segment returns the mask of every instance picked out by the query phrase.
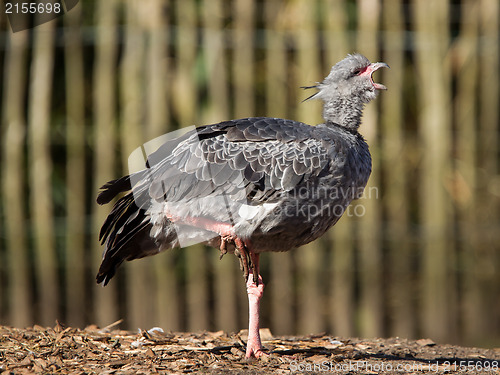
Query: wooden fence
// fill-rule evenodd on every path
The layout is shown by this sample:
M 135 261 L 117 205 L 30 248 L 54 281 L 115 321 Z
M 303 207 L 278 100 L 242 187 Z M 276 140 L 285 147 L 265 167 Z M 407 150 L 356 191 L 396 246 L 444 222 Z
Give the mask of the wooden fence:
M 347 214 L 323 239 L 290 253 L 262 255 L 262 272 L 267 287 L 263 303 L 263 324 L 277 334 L 329 333 L 340 336 L 379 336 L 430 337 L 441 342 L 493 345 L 500 343 L 500 297 L 499 52 L 499 2 L 495 0 L 433 1 L 371 0 L 195 0 L 84 1 L 62 18 L 27 31 L 12 33 L 5 17 L 1 19 L 0 246 L 0 323 L 20 327 L 34 324 L 53 325 L 56 319 L 72 326 L 107 325 L 123 317 L 123 328 L 160 326 L 167 330 L 238 330 L 246 327 L 247 305 L 244 284 L 234 256 L 218 261 L 218 251 L 200 245 L 125 264 L 106 289 L 93 282 L 103 251 L 97 240 L 98 229 L 111 208 L 94 204 L 99 185 L 127 172 L 127 157 L 142 143 L 183 126 L 249 116 L 287 117 L 313 124 L 321 122 L 320 102 L 299 103 L 308 95 L 298 88 L 323 79 L 333 64 L 354 50 L 365 54 L 372 61 L 386 61 L 392 68 L 375 75 L 390 89 L 367 107 L 361 130 L 369 142 L 374 160 L 373 171 L 365 197 L 352 205 Z

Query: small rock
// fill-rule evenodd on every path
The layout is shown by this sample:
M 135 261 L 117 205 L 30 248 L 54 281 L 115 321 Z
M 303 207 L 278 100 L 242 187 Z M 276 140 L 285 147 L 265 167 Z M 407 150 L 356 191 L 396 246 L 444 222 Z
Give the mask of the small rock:
M 344 342 L 343 344 L 341 341 L 329 339 L 329 344 L 324 345 L 325 349 L 334 349 L 338 348 L 342 346 L 344 346 Z
M 160 327 L 154 327 L 152 328 L 147 331 L 149 334 L 153 334 L 157 333 L 164 334 L 164 330 Z

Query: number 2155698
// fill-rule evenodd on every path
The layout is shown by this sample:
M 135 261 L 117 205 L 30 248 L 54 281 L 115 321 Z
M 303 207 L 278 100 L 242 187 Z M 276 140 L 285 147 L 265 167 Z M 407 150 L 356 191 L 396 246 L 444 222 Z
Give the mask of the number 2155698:
M 6 2 L 5 6 L 6 14 L 11 14 L 15 13 L 20 14 L 30 14 L 53 13 L 62 13 L 61 3 L 49 3 L 51 2 L 44 3 L 30 2 L 16 3 Z

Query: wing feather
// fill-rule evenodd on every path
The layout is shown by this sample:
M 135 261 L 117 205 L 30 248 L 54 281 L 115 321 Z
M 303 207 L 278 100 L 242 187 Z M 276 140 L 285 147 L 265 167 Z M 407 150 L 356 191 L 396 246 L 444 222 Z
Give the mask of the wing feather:
M 270 197 L 277 196 L 294 188 L 296 184 L 306 178 L 317 176 L 328 163 L 327 151 L 320 142 L 312 137 L 313 127 L 294 121 L 270 118 L 247 118 L 249 119 L 234 120 L 199 128 L 183 139 L 163 161 L 153 166 L 150 172 L 152 179 L 150 192 L 153 199 L 179 200 L 186 197 L 201 198 L 212 195 L 217 195 L 220 191 L 231 192 L 245 187 L 248 192 L 259 190 L 263 193 L 247 196 L 251 204 L 260 204 Z M 242 179 L 247 182 L 242 186 Z M 209 180 L 211 184 L 203 184 Z M 172 183 L 172 179 L 179 180 Z

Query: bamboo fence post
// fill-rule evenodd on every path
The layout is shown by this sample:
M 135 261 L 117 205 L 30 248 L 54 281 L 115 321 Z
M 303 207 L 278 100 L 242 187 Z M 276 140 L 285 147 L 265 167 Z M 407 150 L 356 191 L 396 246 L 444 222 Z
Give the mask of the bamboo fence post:
M 57 258 L 54 235 L 52 184 L 51 178 L 53 165 L 50 153 L 51 95 L 54 55 L 54 32 L 55 22 L 49 22 L 38 26 L 34 30 L 34 48 L 30 74 L 30 88 L 28 108 L 28 129 L 29 151 L 28 155 L 29 167 L 29 199 L 31 216 L 33 221 L 33 227 L 37 292 L 38 296 L 36 306 L 39 313 L 37 321 L 46 326 L 53 325 L 58 316 L 59 298 L 59 285 L 57 275 Z
M 449 340 L 452 332 L 457 332 L 454 326 L 453 312 L 455 304 L 452 298 L 453 289 L 450 280 L 450 270 L 454 261 L 450 243 L 450 227 L 451 219 L 449 198 L 444 186 L 446 176 L 450 174 L 450 115 L 451 111 L 450 88 L 450 72 L 447 54 L 449 39 L 448 24 L 449 4 L 445 2 L 426 2 L 414 1 L 416 36 L 415 62 L 417 75 L 417 91 L 420 115 L 418 122 L 421 146 L 421 185 L 419 189 L 419 206 L 420 214 L 422 262 L 421 282 L 421 332 L 426 337 L 431 337 L 436 340 Z
M 168 96 L 169 71 L 170 65 L 168 54 L 170 32 L 165 13 L 166 0 L 148 0 L 147 5 L 146 12 L 144 12 L 142 22 L 148 34 L 147 53 L 147 68 L 145 73 L 145 77 L 147 84 L 147 132 L 146 141 L 162 135 L 166 132 L 173 129 L 171 124 L 169 124 L 170 112 L 167 104 Z
M 5 230 L 7 285 L 7 323 L 16 327 L 25 327 L 33 322 L 34 314 L 32 307 L 31 275 L 29 270 L 30 260 L 28 256 L 27 223 L 24 210 L 26 181 L 24 177 L 25 173 L 25 155 L 24 150 L 26 130 L 25 107 L 25 90 L 26 80 L 28 33 L 18 32 L 20 33 L 11 33 L 7 39 L 7 46 L 4 69 L 4 93 L 2 102 L 2 140 L 0 141 L 2 153 L 1 183 L 2 203 L 6 219 L 4 223 Z
M 383 268 L 381 242 L 381 224 L 382 218 L 380 196 L 380 148 L 377 137 L 378 133 L 377 108 L 378 102 L 373 102 L 365 108 L 360 133 L 364 135 L 370 147 L 372 158 L 372 173 L 365 191 L 365 199 L 354 204 L 363 204 L 365 213 L 359 220 L 359 264 L 360 300 L 359 305 L 360 327 L 360 334 L 365 337 L 378 337 L 383 335 Z M 381 10 L 381 4 L 379 0 L 359 0 L 358 7 L 357 50 L 365 55 L 372 61 L 378 60 L 378 39 L 379 21 Z
M 87 253 L 85 247 L 85 217 L 86 213 L 85 198 L 85 105 L 83 55 L 81 35 L 81 5 L 77 5 L 69 14 L 64 17 L 65 27 L 65 41 L 66 105 L 67 122 L 66 131 L 67 148 L 66 181 L 66 218 L 65 269 L 66 321 L 69 325 L 83 328 L 85 323 L 86 299 L 86 275 L 85 270 Z
M 254 20 L 255 14 L 255 0 L 235 0 L 232 7 L 234 18 L 232 33 L 233 48 L 232 67 L 232 80 L 234 88 L 234 112 L 236 118 L 247 117 L 255 116 L 254 67 L 254 44 L 253 35 L 255 24 Z
M 329 271 L 331 280 L 328 297 L 329 311 L 328 318 L 329 328 L 332 334 L 347 337 L 354 335 L 354 318 L 355 314 L 354 301 L 354 285 L 355 281 L 354 264 L 355 249 L 353 240 L 353 219 L 346 214 L 328 233 L 329 244 L 331 242 Z M 327 56 L 326 69 L 344 58 L 350 52 L 347 28 L 348 24 L 346 2 L 335 0 L 324 0 L 325 9 L 324 13 L 325 31 L 325 46 L 327 50 Z
M 228 119 L 230 115 L 229 102 L 228 77 L 226 73 L 227 66 L 225 36 L 223 21 L 224 17 L 224 10 L 223 3 L 219 0 L 206 0 L 202 6 L 203 43 L 208 90 L 208 97 L 204 116 L 204 123 L 213 123 Z M 210 248 L 210 256 L 213 266 L 214 312 L 214 322 L 216 330 L 223 330 L 227 332 L 234 332 L 243 324 L 242 319 L 237 318 L 242 314 L 238 314 L 238 302 L 237 298 L 238 292 L 244 292 L 244 284 L 236 267 L 235 257 L 228 255 L 219 261 L 220 253 Z
M 345 0 L 322 0 L 323 11 L 322 11 L 324 27 L 324 32 L 323 36 L 325 41 L 325 47 L 327 52 L 326 57 L 325 68 L 329 71 L 334 64 L 346 57 L 348 53 L 352 52 L 349 43 L 348 22 L 347 5 Z
M 500 331 L 500 324 L 496 318 L 500 313 L 500 305 L 497 297 L 500 293 L 500 263 L 499 238 L 497 225 L 500 221 L 500 197 L 498 180 L 499 168 L 498 152 L 500 144 L 498 138 L 500 121 L 499 116 L 500 75 L 497 68 L 500 64 L 500 49 L 498 43 L 498 37 L 500 30 L 500 5 L 498 1 L 492 0 L 482 0 L 480 11 L 479 81 L 478 124 L 478 159 L 477 190 L 478 203 L 476 209 L 478 219 L 476 232 L 480 235 L 482 241 L 477 253 L 475 275 L 478 280 L 484 325 L 481 329 L 488 333 Z
M 145 41 L 144 32 L 141 22 L 141 17 L 152 17 L 143 9 L 146 3 L 136 0 L 123 2 L 125 21 L 127 26 L 125 30 L 123 55 L 120 64 L 119 80 L 120 94 L 120 134 L 122 163 L 123 169 L 122 174 L 129 173 L 128 166 L 128 158 L 132 151 L 143 145 L 144 126 L 143 122 L 144 114 L 144 92 L 143 88 L 144 74 L 143 68 L 144 64 L 144 51 Z M 154 309 L 151 299 L 154 294 L 150 269 L 152 264 L 156 259 L 146 258 L 127 264 L 126 281 L 126 298 L 127 326 L 134 328 L 147 326 L 151 320 Z
M 478 67 L 478 33 L 479 3 L 474 1 L 466 0 L 462 5 L 460 33 L 456 48 L 456 61 L 457 67 L 454 72 L 457 77 L 457 93 L 455 101 L 456 127 L 456 158 L 455 175 L 451 183 L 451 189 L 457 210 L 459 224 L 462 261 L 463 266 L 458 269 L 464 274 L 460 278 L 463 290 L 463 313 L 464 337 L 470 340 L 481 333 L 482 320 L 485 319 L 482 315 L 481 292 L 476 273 L 478 249 L 479 244 L 476 233 L 478 229 L 476 216 L 477 198 L 476 194 L 477 168 L 477 110 L 476 102 Z
M 310 333 L 319 332 L 324 329 L 323 301 L 320 295 L 319 271 L 323 263 L 322 259 L 324 250 L 319 242 L 309 244 L 298 249 L 295 255 L 297 260 L 297 277 L 299 278 L 297 296 L 297 329 L 299 333 Z M 293 20 L 297 22 L 293 34 L 296 46 L 297 59 L 296 64 L 296 72 L 297 82 L 301 85 L 306 85 L 323 79 L 325 74 L 321 70 L 317 40 L 316 13 L 318 2 L 307 2 L 299 0 L 290 4 L 293 15 Z M 322 122 L 321 113 L 321 104 L 316 100 L 297 106 L 295 119 L 311 124 Z
M 205 0 L 202 7 L 203 40 L 204 53 L 205 57 L 205 68 L 207 73 L 208 97 L 208 101 L 204 115 L 204 123 L 212 123 L 225 120 L 230 116 L 228 83 L 226 50 L 228 47 L 226 43 L 226 33 L 224 29 L 224 4 L 219 0 Z
M 164 0 L 148 0 L 148 20 L 143 20 L 149 34 L 149 42 L 147 46 L 147 67 L 146 71 L 147 87 L 147 117 L 148 121 L 146 134 L 148 141 L 173 129 L 170 119 L 167 88 L 169 84 L 169 76 L 170 65 L 168 57 L 168 49 L 170 32 L 163 7 L 167 4 Z M 175 250 L 170 250 L 154 258 L 156 306 L 156 320 L 158 325 L 169 331 L 177 331 L 181 329 L 179 304 L 171 302 L 180 300 L 175 264 L 176 256 Z
M 287 38 L 286 24 L 283 16 L 285 11 L 285 3 L 274 0 L 264 3 L 264 18 L 266 33 L 266 54 L 265 58 L 266 64 L 266 90 L 265 94 L 266 98 L 266 115 L 276 117 L 286 118 L 290 115 L 287 109 L 287 94 L 289 86 L 289 78 L 287 74 L 288 69 L 286 40 Z M 289 87 L 295 91 L 296 88 Z
M 284 3 L 280 1 L 267 1 L 264 5 L 264 20 L 266 32 L 266 116 L 287 118 L 289 114 L 287 110 L 288 72 L 286 38 L 286 32 L 283 18 L 279 16 L 284 12 Z M 271 314 L 270 319 L 273 334 L 292 334 L 294 327 L 293 304 L 293 297 L 292 252 L 280 254 L 273 254 L 269 257 L 270 265 L 269 283 L 273 287 L 268 289 Z
M 123 169 L 122 173 L 128 173 L 128 160 L 130 153 L 138 147 L 144 142 L 143 135 L 144 133 L 142 124 L 143 116 L 143 87 L 142 83 L 144 79 L 143 65 L 144 47 L 145 43 L 144 32 L 141 22 L 141 15 L 144 17 L 151 17 L 143 9 L 144 4 L 139 0 L 123 1 L 125 19 L 126 25 L 124 37 L 124 48 L 122 57 L 120 63 L 120 80 L 119 84 L 120 88 L 120 107 L 121 113 L 120 130 L 121 152 Z
M 388 92 L 383 94 L 383 99 L 381 109 L 381 167 L 385 176 L 384 191 L 381 197 L 387 215 L 385 244 L 387 248 L 389 270 L 388 275 L 388 289 L 387 308 L 389 316 L 389 335 L 410 338 L 416 335 L 416 319 L 414 299 L 417 289 L 413 282 L 412 261 L 409 227 L 409 198 L 406 189 L 408 181 L 406 170 L 409 165 L 408 149 L 405 145 L 403 111 L 405 82 L 404 77 L 404 21 L 403 9 L 401 0 L 383 0 L 383 26 L 385 46 L 384 53 L 384 61 L 390 65 L 391 69 L 385 72 L 382 82 L 388 87 Z
M 193 2 L 186 2 L 176 1 L 175 8 L 178 30 L 176 41 L 176 55 L 177 60 L 175 105 L 181 126 L 194 125 L 198 119 L 198 108 L 199 104 L 197 96 L 196 63 L 198 56 L 197 27 L 197 9 L 198 5 Z M 204 245 L 198 244 L 182 250 L 185 263 L 186 275 L 186 312 L 187 330 L 194 331 L 207 329 L 209 322 L 209 314 L 205 313 L 208 305 L 207 257 Z
M 94 149 L 93 159 L 94 171 L 93 195 L 95 196 L 102 185 L 116 176 L 116 135 L 116 92 L 115 88 L 116 80 L 117 30 L 117 0 L 99 1 L 96 6 L 96 38 L 95 67 L 93 79 L 93 97 L 94 121 L 93 139 Z M 117 282 L 109 284 L 106 288 L 95 288 L 93 297 L 94 309 L 94 322 L 99 326 L 105 326 L 119 319 L 118 313 Z M 95 202 L 92 206 L 92 246 L 93 270 L 96 274 L 101 261 L 103 248 L 98 241 L 99 230 L 109 211 L 109 206 L 99 207 Z

